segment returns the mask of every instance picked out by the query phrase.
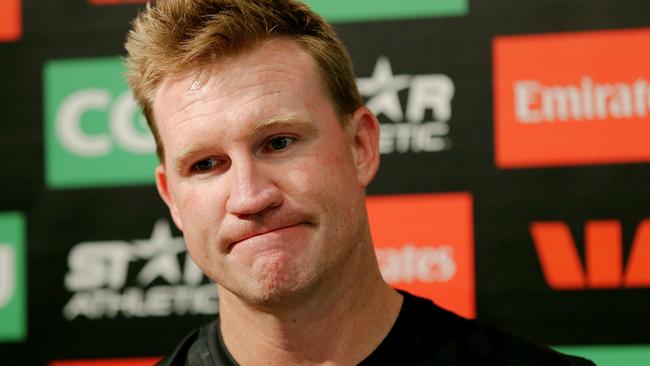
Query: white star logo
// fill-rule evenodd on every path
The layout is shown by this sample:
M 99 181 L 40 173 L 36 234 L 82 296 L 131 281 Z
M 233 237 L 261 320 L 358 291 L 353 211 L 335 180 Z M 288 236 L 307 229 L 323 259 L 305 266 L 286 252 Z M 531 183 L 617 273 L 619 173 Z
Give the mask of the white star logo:
M 389 59 L 382 55 L 377 61 L 371 78 L 357 78 L 357 85 L 361 94 L 365 97 L 370 97 L 366 104 L 376 115 L 383 114 L 395 122 L 402 121 L 404 117 L 398 94 L 399 91 L 408 87 L 410 82 L 410 75 L 393 75 L 392 69 Z
M 159 277 L 164 279 L 171 284 L 178 283 L 181 278 L 181 272 L 177 256 L 177 254 L 185 251 L 182 237 L 174 238 L 173 236 L 168 221 L 163 219 L 156 222 L 150 239 L 140 240 L 135 240 L 135 253 L 140 257 L 146 259 L 151 258 L 138 275 L 138 282 L 145 286 L 149 284 Z

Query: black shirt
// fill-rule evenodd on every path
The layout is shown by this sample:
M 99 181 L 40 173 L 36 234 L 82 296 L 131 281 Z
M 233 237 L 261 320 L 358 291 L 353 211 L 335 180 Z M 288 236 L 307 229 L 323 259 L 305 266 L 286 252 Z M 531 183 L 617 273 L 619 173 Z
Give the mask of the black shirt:
M 391 330 L 375 351 L 359 364 L 363 366 L 380 365 L 485 366 L 593 366 L 593 362 L 580 358 L 561 354 L 550 349 L 530 342 L 506 332 L 482 325 L 475 321 L 466 319 L 439 307 L 429 300 L 401 292 L 404 297 L 404 301 L 397 319 Z M 220 332 L 218 318 L 189 335 L 178 347 L 174 353 L 159 363 L 160 366 L 232 366 L 237 365 L 225 346 Z

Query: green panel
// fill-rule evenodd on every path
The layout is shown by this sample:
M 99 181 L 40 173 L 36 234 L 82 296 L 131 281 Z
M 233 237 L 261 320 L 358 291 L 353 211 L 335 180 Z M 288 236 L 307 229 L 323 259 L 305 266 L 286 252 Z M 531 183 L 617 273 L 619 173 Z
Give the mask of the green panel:
M 60 188 L 110 186 L 153 183 L 153 171 L 157 161 L 153 139 L 146 125 L 146 121 L 134 102 L 124 78 L 125 69 L 120 58 L 114 58 L 50 61 L 45 65 L 44 74 L 45 107 L 46 181 L 49 188 Z
M 26 288 L 25 229 L 24 218 L 20 213 L 0 213 L 0 342 L 15 342 L 25 340 L 27 335 Z
M 468 14 L 468 0 L 462 0 L 372 0 L 305 0 L 315 11 L 332 22 L 343 21 L 365 21 L 395 19 L 414 18 L 421 18 L 439 16 L 456 16 Z
M 559 346 L 554 348 L 560 352 L 579 356 L 587 358 L 593 361 L 599 366 L 643 366 L 650 365 L 650 345 L 608 345 L 606 346 Z

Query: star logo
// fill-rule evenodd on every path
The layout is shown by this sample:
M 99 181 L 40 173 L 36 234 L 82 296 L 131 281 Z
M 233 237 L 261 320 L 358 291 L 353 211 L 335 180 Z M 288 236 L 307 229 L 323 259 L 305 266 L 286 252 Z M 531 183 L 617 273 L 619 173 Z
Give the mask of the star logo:
M 159 277 L 165 279 L 169 284 L 179 283 L 181 279 L 181 272 L 177 256 L 176 255 L 185 251 L 183 238 L 179 237 L 173 237 L 170 225 L 167 220 L 162 219 L 156 222 L 150 238 L 141 240 L 135 240 L 134 254 L 144 259 L 148 259 L 147 263 L 138 275 L 138 282 L 145 286 L 149 284 Z
M 393 75 L 392 67 L 388 58 L 382 55 L 377 61 L 372 74 L 371 78 L 358 78 L 357 85 L 361 94 L 365 97 L 369 98 L 366 104 L 376 115 L 382 114 L 394 121 L 403 121 L 404 115 L 399 99 L 398 91 L 408 88 L 411 77 L 408 75 Z

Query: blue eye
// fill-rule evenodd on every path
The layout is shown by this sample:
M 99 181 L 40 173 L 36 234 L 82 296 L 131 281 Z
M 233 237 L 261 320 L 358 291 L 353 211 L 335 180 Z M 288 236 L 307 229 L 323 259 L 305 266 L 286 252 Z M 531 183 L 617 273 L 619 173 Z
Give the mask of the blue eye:
M 217 166 L 220 163 L 214 158 L 207 158 L 209 159 L 204 159 L 197 162 L 192 165 L 192 169 L 193 171 L 204 172 L 209 170 Z
M 279 136 L 281 137 L 276 137 L 269 140 L 267 144 L 267 148 L 276 151 L 285 149 L 295 141 L 295 139 L 291 137 L 285 136 Z

